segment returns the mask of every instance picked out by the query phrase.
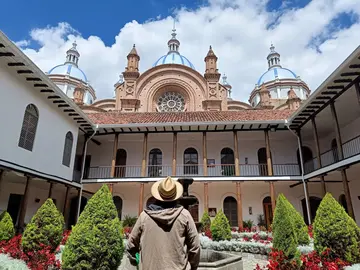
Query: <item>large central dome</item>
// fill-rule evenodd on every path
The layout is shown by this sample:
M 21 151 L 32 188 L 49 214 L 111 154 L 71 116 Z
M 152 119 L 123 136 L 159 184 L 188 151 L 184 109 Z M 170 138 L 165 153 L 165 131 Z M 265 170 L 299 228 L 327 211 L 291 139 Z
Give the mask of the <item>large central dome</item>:
M 168 45 L 169 51 L 166 55 L 160 57 L 153 65 L 153 67 L 154 67 L 165 64 L 175 64 L 184 65 L 193 69 L 195 69 L 194 65 L 184 56 L 179 53 L 179 49 L 180 43 L 178 39 L 176 37 L 176 30 L 175 28 L 173 29 L 172 38 L 168 41 Z

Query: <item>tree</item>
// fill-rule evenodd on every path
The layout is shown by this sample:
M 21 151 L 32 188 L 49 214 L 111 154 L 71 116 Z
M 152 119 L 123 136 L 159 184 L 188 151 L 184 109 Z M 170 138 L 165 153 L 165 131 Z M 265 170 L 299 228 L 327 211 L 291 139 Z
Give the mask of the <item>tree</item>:
M 205 231 L 210 229 L 211 221 L 210 217 L 207 211 L 206 210 L 203 214 L 201 221 L 201 229 L 204 233 Z
M 37 211 L 32 218 L 30 222 L 26 227 L 22 237 L 22 246 L 25 251 L 35 251 L 41 249 L 41 244 L 48 246 L 55 250 L 60 243 L 62 238 L 62 235 L 65 223 L 62 214 L 58 210 L 50 197 L 44 203 Z
M 222 210 L 220 210 L 216 215 L 210 227 L 212 235 L 214 241 L 226 240 L 230 240 L 231 238 L 231 230 L 229 222 Z
M 120 265 L 124 250 L 122 236 L 122 230 L 117 211 L 113 201 L 112 196 L 107 185 L 103 185 L 93 196 L 88 202 L 84 210 L 81 214 L 77 223 L 73 228 L 72 232 L 69 237 L 62 256 L 62 270 L 80 269 L 84 270 L 89 269 L 115 270 Z
M 15 233 L 14 225 L 12 219 L 10 215 L 7 211 L 4 211 L 0 216 L 0 241 L 6 240 L 4 241 L 6 241 L 14 237 Z
M 316 214 L 315 221 L 313 225 L 314 241 L 315 250 L 320 253 L 326 249 L 329 248 L 338 256 L 342 259 L 351 263 L 356 263 L 360 262 L 360 231 L 354 220 L 348 216 L 344 209 L 333 197 L 330 193 L 327 193 L 321 202 Z
M 286 199 L 288 210 L 289 208 L 289 213 L 294 224 L 294 228 L 297 238 L 299 246 L 300 245 L 309 245 L 310 241 L 310 239 L 308 233 L 308 229 L 305 223 L 303 218 L 300 214 L 288 200 L 287 200 L 284 195 L 285 201 Z
M 297 253 L 298 240 L 296 234 L 294 227 L 294 223 L 292 219 L 292 216 L 289 211 L 289 203 L 283 194 L 280 194 L 277 199 L 276 205 L 272 227 L 273 229 L 273 246 L 275 249 L 283 251 L 284 253 L 289 259 L 294 258 Z

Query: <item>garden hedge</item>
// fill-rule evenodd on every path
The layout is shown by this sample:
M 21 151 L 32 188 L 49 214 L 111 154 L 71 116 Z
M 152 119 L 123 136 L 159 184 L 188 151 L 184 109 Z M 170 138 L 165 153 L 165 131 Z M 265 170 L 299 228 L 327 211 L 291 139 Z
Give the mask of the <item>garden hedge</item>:
M 210 227 L 212 235 L 213 240 L 216 241 L 225 240 L 229 240 L 232 238 L 231 235 L 231 228 L 228 220 L 222 210 L 220 210 L 216 215 Z
M 30 222 L 26 227 L 22 237 L 22 246 L 25 252 L 30 251 L 40 250 L 41 249 L 40 245 L 43 244 L 52 248 L 54 251 L 60 243 L 62 239 L 63 230 L 65 225 L 64 218 L 58 210 L 50 197 L 44 203 L 37 211 L 32 218 Z
M 107 185 L 103 185 L 92 197 L 88 202 L 84 210 L 81 214 L 77 223 L 73 228 L 72 232 L 69 237 L 62 256 L 62 269 L 64 270 L 83 269 L 81 270 L 92 269 L 116 270 L 120 264 L 123 256 L 124 246 L 123 248 L 122 230 L 117 211 L 113 201 L 112 196 Z
M 14 225 L 11 217 L 9 213 L 5 211 L 0 215 L 0 241 L 6 240 L 4 241 L 6 241 L 14 237 L 15 233 Z
M 360 232 L 359 228 L 353 219 L 346 213 L 344 209 L 333 197 L 330 193 L 327 193 L 321 202 L 316 214 L 315 220 L 313 225 L 314 241 L 315 250 L 320 253 L 327 248 L 329 248 L 338 256 L 342 259 L 354 264 L 360 262 Z
M 211 220 L 209 215 L 207 211 L 206 210 L 203 214 L 201 221 L 201 229 L 204 233 L 207 230 L 209 230 L 211 225 Z

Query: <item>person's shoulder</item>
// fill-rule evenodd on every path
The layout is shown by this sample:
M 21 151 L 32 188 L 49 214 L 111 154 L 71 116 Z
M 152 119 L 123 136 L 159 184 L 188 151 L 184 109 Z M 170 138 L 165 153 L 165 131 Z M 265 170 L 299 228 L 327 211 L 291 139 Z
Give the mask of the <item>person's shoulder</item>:
M 181 212 L 181 215 L 184 217 L 188 218 L 192 218 L 191 214 L 190 213 L 187 209 L 183 208 Z

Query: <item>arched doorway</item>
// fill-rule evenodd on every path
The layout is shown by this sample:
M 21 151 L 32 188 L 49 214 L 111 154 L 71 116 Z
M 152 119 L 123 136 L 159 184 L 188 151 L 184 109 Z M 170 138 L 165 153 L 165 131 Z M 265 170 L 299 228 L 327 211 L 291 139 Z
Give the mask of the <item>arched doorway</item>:
M 259 170 L 260 176 L 267 176 L 268 174 L 267 165 L 266 148 L 262 147 L 264 148 L 260 148 L 257 153 L 258 158 Z
M 156 199 L 152 196 L 147 200 L 146 204 L 146 208 L 148 208 L 148 206 L 155 203 L 156 201 Z
M 192 195 L 188 195 L 191 197 L 192 197 L 196 198 L 196 202 L 192 205 L 190 205 L 188 209 L 190 213 L 194 220 L 194 222 L 198 222 L 199 220 L 199 201 L 196 196 Z
M 121 220 L 122 216 L 122 215 L 123 199 L 122 201 L 121 197 L 118 196 L 114 196 L 113 199 L 113 201 L 116 207 L 118 215 L 119 220 Z
M 229 196 L 225 198 L 223 203 L 224 213 L 228 220 L 229 220 L 230 226 L 235 227 L 238 225 L 238 219 L 237 202 L 235 198 L 231 196 Z
M 115 176 L 115 178 L 120 178 L 125 177 L 126 173 L 127 151 L 123 149 L 119 149 L 117 150 L 116 159 Z
M 198 153 L 196 149 L 192 148 L 187 148 L 184 152 L 184 174 L 187 175 L 197 175 L 198 173 Z
M 321 198 L 315 197 L 316 196 L 313 196 L 309 197 L 309 203 L 311 219 L 313 222 L 314 218 L 315 220 L 316 212 L 321 202 Z M 307 212 L 306 203 L 305 197 L 301 202 L 302 202 L 302 206 L 303 212 L 304 220 L 307 225 L 309 224 Z
M 348 212 L 347 203 L 346 198 L 344 194 L 341 194 L 339 198 L 339 202 L 344 208 L 346 212 L 347 214 Z
M 235 166 L 234 151 L 230 148 L 223 148 L 221 151 L 221 165 L 222 175 L 227 176 L 231 176 L 235 175 Z
M 337 143 L 336 139 L 333 139 L 331 142 L 331 149 L 333 158 L 333 162 L 335 163 L 339 161 L 338 149 L 337 148 Z
M 303 146 L 302 149 L 302 154 L 304 165 L 304 172 L 307 173 L 314 171 L 313 154 L 310 148 Z M 299 166 L 300 173 L 302 173 L 301 168 L 301 163 L 299 149 L 297 151 L 297 159 Z
M 162 152 L 160 149 L 156 148 L 154 149 L 153 149 L 149 152 L 148 171 L 149 178 L 150 177 L 157 177 L 161 176 L 162 166 Z
M 78 209 L 78 197 L 77 196 L 73 198 L 72 198 L 70 202 L 70 208 L 68 222 L 67 226 L 69 230 L 71 227 L 71 226 L 76 224 L 77 213 Z M 80 214 L 81 214 L 85 207 L 87 203 L 87 198 L 83 197 L 81 197 L 80 210 Z
M 272 224 L 273 218 L 272 207 L 271 198 L 272 197 L 268 196 L 264 198 L 262 202 L 263 206 L 264 215 L 267 229 L 269 229 L 271 224 Z

